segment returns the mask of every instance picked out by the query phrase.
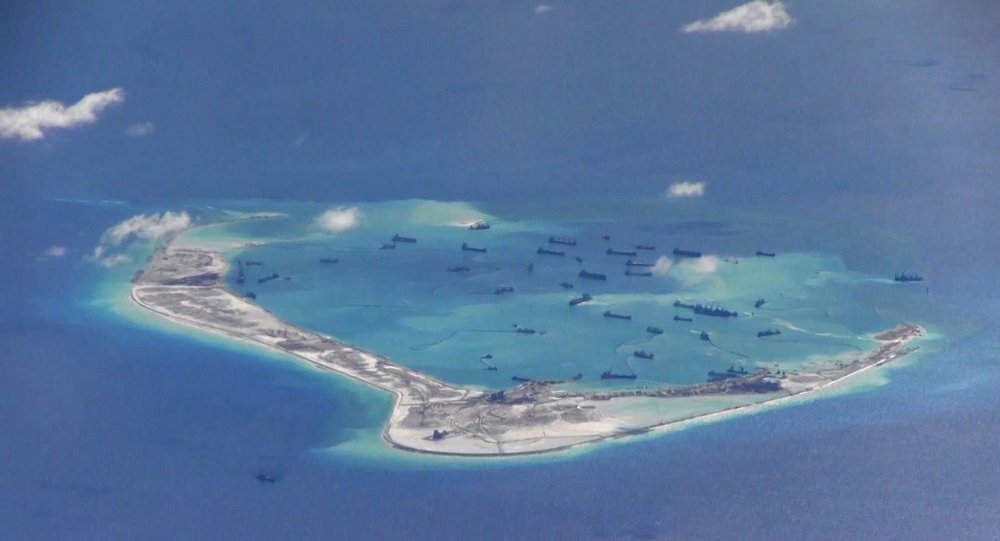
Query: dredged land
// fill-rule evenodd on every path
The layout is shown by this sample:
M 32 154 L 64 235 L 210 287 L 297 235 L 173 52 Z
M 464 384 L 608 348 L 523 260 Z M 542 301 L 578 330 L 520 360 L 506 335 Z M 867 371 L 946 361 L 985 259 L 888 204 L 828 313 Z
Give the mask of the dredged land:
M 897 359 L 914 350 L 908 343 L 925 333 L 922 327 L 904 324 L 874 337 L 881 345 L 851 360 L 819 364 L 781 377 L 763 368 L 731 378 L 698 385 L 624 388 L 612 391 L 586 392 L 565 389 L 556 382 L 529 381 L 505 390 L 493 392 L 452 385 L 336 339 L 291 325 L 263 308 L 225 288 L 224 278 L 229 266 L 219 252 L 174 242 L 153 254 L 146 269 L 135 276 L 130 298 L 138 305 L 175 322 L 286 352 L 325 370 L 337 372 L 395 395 L 394 407 L 383 432 L 384 439 L 396 448 L 425 453 L 470 456 L 495 456 L 548 452 L 608 439 L 624 437 L 784 401 L 819 390 L 865 370 Z M 705 402 L 701 408 L 677 410 L 692 412 L 665 416 L 659 405 L 679 404 L 681 400 Z

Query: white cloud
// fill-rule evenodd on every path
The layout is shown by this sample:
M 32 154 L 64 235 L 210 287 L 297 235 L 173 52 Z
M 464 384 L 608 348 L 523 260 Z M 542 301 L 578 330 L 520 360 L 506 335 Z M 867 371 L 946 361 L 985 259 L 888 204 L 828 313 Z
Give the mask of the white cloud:
M 174 212 L 168 211 L 161 214 L 152 213 L 148 215 L 142 214 L 133 216 L 107 229 L 102 235 L 100 242 L 94 249 L 89 259 L 96 261 L 107 267 L 111 267 L 132 261 L 127 255 L 113 252 L 135 240 L 152 241 L 158 240 L 166 236 L 178 233 L 192 226 L 193 220 L 187 212 Z
M 331 232 L 343 232 L 355 228 L 359 224 L 363 214 L 360 209 L 353 207 L 337 207 L 329 209 L 315 218 L 313 225 L 317 228 Z
M 679 264 L 679 267 L 683 267 L 684 270 L 702 274 L 708 274 L 715 273 L 719 267 L 720 259 L 714 255 L 706 255 L 701 257 L 686 259 Z
M 142 137 L 151 134 L 155 131 L 155 125 L 151 122 L 143 122 L 130 126 L 125 133 L 131 137 Z
M 53 258 L 62 257 L 67 254 L 67 249 L 65 246 L 55 245 L 50 247 L 43 252 L 43 256 L 49 258 Z
M 534 11 L 536 15 L 544 15 L 554 10 L 553 6 L 545 4 L 540 4 L 535 7 Z
M 681 30 L 686 33 L 697 32 L 744 32 L 748 33 L 761 32 L 767 32 L 786 28 L 794 24 L 794 20 L 787 12 L 784 5 L 781 1 L 770 2 L 763 0 L 755 0 L 719 14 L 713 18 L 696 21 L 684 26 Z
M 126 96 L 122 88 L 115 88 L 89 94 L 70 106 L 51 100 L 29 103 L 21 107 L 12 107 L 0 109 L 0 137 L 28 141 L 44 139 L 46 130 L 54 128 L 70 128 L 75 126 L 93 123 L 97 120 L 97 115 L 110 106 L 122 102 Z
M 681 181 L 672 184 L 668 189 L 665 194 L 668 198 L 695 197 L 700 197 L 704 195 L 706 183 L 702 182 L 698 182 Z
M 102 265 L 109 268 L 114 267 L 132 262 L 132 258 L 127 255 L 123 254 L 115 254 L 107 257 L 96 259 Z
M 166 235 L 177 233 L 186 229 L 192 225 L 192 217 L 186 212 L 174 212 L 168 211 L 161 214 L 136 215 L 106 230 L 102 237 L 102 244 L 106 246 L 118 246 L 133 239 L 146 240 L 156 240 Z
M 651 269 L 651 272 L 655 275 L 661 276 L 667 274 L 673 266 L 673 261 L 669 257 L 665 256 L 660 256 L 655 263 Z

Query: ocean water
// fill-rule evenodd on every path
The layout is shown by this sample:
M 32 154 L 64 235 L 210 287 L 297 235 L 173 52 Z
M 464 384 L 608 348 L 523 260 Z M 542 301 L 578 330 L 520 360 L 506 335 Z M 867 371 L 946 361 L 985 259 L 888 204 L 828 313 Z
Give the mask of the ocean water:
M 1000 464 L 994 449 L 1000 436 L 1000 288 L 996 281 L 1000 78 L 993 2 L 848 2 L 786 4 L 797 24 L 767 35 L 687 35 L 678 27 L 736 4 L 719 2 L 557 4 L 543 17 L 519 2 L 284 5 L 124 2 L 11 3 L 0 31 L 0 107 L 49 98 L 69 103 L 90 92 L 122 85 L 127 101 L 90 124 L 29 143 L 0 139 L 0 300 L 0 540 L 213 539 L 973 539 L 1000 539 Z M 477 461 L 414 456 L 389 450 L 378 437 L 391 397 L 277 355 L 165 325 L 127 303 L 127 282 L 149 246 L 130 247 L 135 263 L 108 270 L 87 259 L 106 228 L 137 214 L 179 209 L 217 217 L 220 209 L 286 212 L 288 218 L 192 232 L 206 242 L 258 236 L 270 243 L 231 257 L 259 257 L 294 279 L 257 287 L 260 302 L 292 321 L 372 348 L 449 380 L 486 387 L 501 386 L 515 369 L 533 377 L 593 376 L 625 358 L 636 342 L 657 352 L 655 363 L 630 362 L 645 382 L 685 382 L 745 358 L 707 348 L 669 321 L 674 294 L 750 311 L 755 297 L 768 298 L 767 310 L 747 320 L 705 322 L 721 347 L 793 364 L 813 350 L 835 356 L 896 321 L 916 319 L 934 332 L 914 357 L 820 399 L 660 434 L 529 459 Z M 600 254 L 604 232 L 621 241 L 696 248 L 741 261 L 689 285 L 680 275 L 627 280 Z M 557 283 L 576 271 L 572 263 L 543 261 L 531 253 L 550 233 L 579 236 L 586 259 L 618 278 L 592 293 L 636 318 L 624 327 L 598 317 L 599 305 L 571 311 Z M 368 219 L 350 234 L 326 236 L 308 227 L 316 213 L 341 205 L 362 207 Z M 449 276 L 442 268 L 465 261 L 456 247 L 464 240 L 491 248 L 468 276 Z M 708 182 L 701 200 L 663 201 L 662 192 L 678 179 Z M 543 337 L 477 332 L 474 346 L 453 329 L 509 330 L 514 322 L 547 330 Z M 386 254 L 372 249 L 403 225 L 419 246 Z M 898 287 L 883 279 L 902 269 L 926 275 L 926 286 Z M 496 225 L 474 234 L 446 225 L 482 213 Z M 746 340 L 747 333 L 778 325 L 789 342 Z M 125 136 L 128 126 L 149 120 L 157 127 L 145 139 Z M 659 321 L 670 333 L 647 343 L 639 329 Z M 475 359 L 489 350 L 502 370 L 482 372 Z M 502 283 L 516 286 L 515 295 L 498 299 L 491 291 Z M 758 248 L 781 254 L 768 263 L 748 256 Z M 271 486 L 252 479 L 260 471 L 280 478 Z M 313 264 L 328 254 L 342 259 L 336 267 Z M 42 255 L 50 246 L 66 246 L 63 258 Z
M 995 529 L 995 460 L 983 451 L 995 422 L 996 357 L 982 354 L 996 332 L 964 317 L 943 317 L 926 295 L 847 267 L 840 258 L 815 252 L 788 252 L 771 236 L 780 253 L 774 288 L 820 289 L 787 314 L 772 317 L 820 332 L 853 337 L 882 328 L 900 314 L 916 317 L 940 336 L 912 359 L 833 396 L 668 433 L 537 458 L 485 461 L 420 457 L 387 449 L 378 436 L 392 402 L 389 396 L 274 354 L 166 325 L 132 307 L 126 298 L 130 266 L 108 270 L 72 260 L 29 262 L 39 286 L 20 319 L 4 323 L 7 354 L 3 382 L 4 435 L 3 446 L 6 485 L 3 519 L 10 539 L 297 537 L 397 538 L 400 531 L 421 539 L 528 536 L 574 539 L 775 537 L 871 537 L 927 538 L 959 532 L 986 539 Z M 365 324 L 355 324 L 358 280 L 347 267 L 354 258 L 381 257 L 366 238 L 296 239 L 320 205 L 288 203 L 279 209 L 290 217 L 266 224 L 250 223 L 235 228 L 194 230 L 192 240 L 230 242 L 235 234 L 286 239 L 239 254 L 282 263 L 294 279 L 259 288 L 261 303 L 294 321 L 356 341 L 448 379 L 487 387 L 505 385 L 478 368 L 460 344 L 424 356 L 408 342 L 469 317 L 459 308 L 503 301 L 474 293 L 486 285 L 466 284 L 425 309 L 431 316 L 385 316 L 390 330 L 365 333 Z M 142 208 L 45 203 L 52 212 L 110 222 Z M 490 340 L 499 361 L 546 375 L 542 361 L 516 359 L 544 347 Z M 564 312 L 547 316 L 538 306 L 553 302 L 548 277 L 539 262 L 533 280 L 544 284 L 513 307 L 542 312 L 543 323 L 555 325 Z M 667 382 L 685 381 L 682 356 L 665 346 L 668 368 L 660 372 L 632 362 L 644 379 Z M 750 299 L 740 282 L 755 274 L 753 258 L 740 257 L 739 272 L 719 273 L 733 299 Z M 451 280 L 435 261 L 417 275 L 405 264 L 383 268 L 386 278 L 409 273 L 432 282 Z M 443 262 L 453 257 L 455 237 L 473 233 L 440 225 Z M 601 369 L 602 363 L 566 357 L 552 374 Z M 844 321 L 810 312 L 809 302 L 829 301 L 845 291 L 835 311 Z M 692 379 L 714 363 L 730 363 L 695 347 Z M 756 339 L 732 340 L 757 346 L 753 356 L 788 346 L 796 353 L 810 350 L 803 343 L 756 345 Z M 347 311 L 322 310 L 299 291 L 319 285 L 318 303 L 353 305 Z M 613 348 L 616 333 L 581 333 L 595 347 Z M 556 220 L 537 222 L 547 231 L 579 232 L 581 227 Z M 410 202 L 366 205 L 365 213 L 377 224 L 380 208 L 427 204 Z M 506 242 L 499 226 L 490 245 L 507 246 L 524 260 L 520 242 Z M 718 337 L 743 335 L 757 327 L 713 328 Z M 709 245 L 714 235 L 695 230 L 683 234 L 694 243 Z M 274 486 L 261 486 L 252 476 L 263 470 L 280 478 Z M 342 264 L 318 267 L 316 256 L 336 252 Z M 686 289 L 667 276 L 661 294 Z M 822 345 L 827 337 L 803 334 L 809 346 Z M 632 282 L 613 277 L 608 287 L 633 288 Z M 598 329 L 609 322 L 594 318 L 578 323 Z M 635 314 L 672 313 L 672 307 L 643 312 L 636 304 Z M 671 330 L 665 337 L 679 343 L 685 332 Z M 716 247 L 728 253 L 737 242 L 727 239 Z M 472 529 L 454 530 L 459 515 Z M 423 298 L 410 288 L 407 299 L 417 304 Z M 509 235 L 538 235 L 525 226 Z M 887 307 L 881 316 L 872 316 L 872 306 Z M 934 295 L 962 298 L 947 290 Z M 829 352 L 845 349 L 839 339 Z M 850 513 L 849 523 L 832 517 Z M 80 252 L 93 240 L 83 236 Z M 613 297 L 642 296 L 618 291 Z
M 765 365 L 792 370 L 813 358 L 832 358 L 873 348 L 872 334 L 905 321 L 918 322 L 932 314 L 924 285 L 898 284 L 889 278 L 850 271 L 840 257 L 814 252 L 783 252 L 776 259 L 756 257 L 755 243 L 784 247 L 782 227 L 771 231 L 766 223 L 695 220 L 669 214 L 671 204 L 634 200 L 626 206 L 649 208 L 647 216 L 613 222 L 590 222 L 581 217 L 509 219 L 466 204 L 417 201 L 368 204 L 356 207 L 363 217 L 356 229 L 333 234 L 318 230 L 312 222 L 324 209 L 317 205 L 282 206 L 285 218 L 212 226 L 185 236 L 182 240 L 230 245 L 253 241 L 253 246 L 232 252 L 231 288 L 256 293 L 258 302 L 292 322 L 374 350 L 451 382 L 494 388 L 509 387 L 512 375 L 542 379 L 564 379 L 583 373 L 582 386 L 593 388 L 601 371 L 636 372 L 639 384 L 686 384 L 704 381 L 707 370 Z M 658 248 L 639 251 L 634 260 L 665 267 L 651 277 L 624 276 L 626 256 L 607 255 L 608 248 L 633 250 L 641 242 Z M 735 320 L 705 317 L 671 306 L 678 298 L 689 303 L 715 303 L 742 314 Z M 705 258 L 685 261 L 670 254 L 672 247 L 687 243 L 705 251 Z M 401 230 L 419 241 L 383 251 L 379 246 Z M 245 267 L 247 280 L 242 286 L 233 282 L 240 259 L 264 263 Z M 551 233 L 579 239 L 573 248 L 547 243 Z M 606 283 L 578 278 L 580 269 L 607 274 Z M 492 229 L 472 232 L 463 224 L 489 218 Z M 567 302 L 585 292 L 595 299 L 572 309 Z M 488 353 L 498 370 L 486 371 L 478 359 Z M 601 316 L 606 311 L 632 316 L 630 321 L 612 320 Z M 757 331 L 781 329 L 782 335 L 758 340 Z M 538 255 L 537 247 L 562 250 L 566 256 Z M 652 362 L 632 357 L 640 349 L 656 355 Z M 720 210 L 707 207 L 688 214 L 723 215 Z M 487 249 L 486 253 L 461 251 L 462 243 Z M 539 331 L 533 336 L 515 332 L 515 324 Z M 693 316 L 694 322 L 673 322 L 673 315 Z M 650 335 L 646 326 L 663 327 L 664 335 Z M 282 275 L 279 280 L 257 283 L 274 272 Z M 320 264 L 322 257 L 336 257 L 337 264 Z M 760 310 L 753 306 L 759 297 L 769 300 Z M 699 339 L 702 330 L 711 333 L 711 343 Z M 469 267 L 468 272 L 447 272 L 453 266 Z M 513 287 L 512 293 L 495 294 L 498 287 Z M 575 285 L 571 291 L 560 286 L 563 281 Z

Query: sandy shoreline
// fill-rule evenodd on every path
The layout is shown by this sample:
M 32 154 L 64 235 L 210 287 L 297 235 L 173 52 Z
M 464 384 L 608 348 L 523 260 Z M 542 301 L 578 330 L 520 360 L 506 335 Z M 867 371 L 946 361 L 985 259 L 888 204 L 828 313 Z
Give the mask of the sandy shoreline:
M 240 297 L 223 285 L 229 265 L 219 253 L 202 246 L 170 245 L 155 253 L 143 274 L 137 275 L 129 296 L 135 304 L 174 323 L 287 353 L 320 369 L 335 372 L 394 395 L 393 410 L 382 431 L 383 439 L 395 448 L 418 453 L 471 457 L 521 456 L 567 450 L 586 444 L 675 429 L 751 413 L 807 397 L 910 353 L 906 345 L 926 332 L 918 326 L 903 325 L 880 335 L 882 345 L 850 363 L 776 380 L 766 370 L 719 384 L 708 384 L 678 389 L 626 391 L 617 396 L 559 390 L 556 386 L 533 381 L 496 393 L 470 387 L 454 386 L 334 338 L 295 327 L 263 308 Z M 655 400 L 665 405 L 680 399 L 700 403 L 719 397 L 749 401 L 720 409 L 666 420 L 658 413 L 653 416 L 641 406 Z M 762 388 L 779 387 L 780 391 L 763 393 Z

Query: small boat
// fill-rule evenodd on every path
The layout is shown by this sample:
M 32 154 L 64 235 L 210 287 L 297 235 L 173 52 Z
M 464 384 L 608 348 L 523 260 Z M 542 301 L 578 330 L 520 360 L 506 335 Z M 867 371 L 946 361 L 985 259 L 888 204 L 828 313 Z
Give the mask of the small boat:
M 636 249 L 639 250 L 653 251 L 657 248 L 653 245 L 644 244 L 640 244 L 636 246 Z
M 511 380 L 517 382 L 530 382 L 531 380 L 532 379 L 518 376 L 513 376 L 512 375 Z
M 563 251 L 552 250 L 540 247 L 536 251 L 537 254 L 542 255 L 565 256 L 565 252 Z
M 760 298 L 758 299 L 757 299 L 754 305 L 755 308 L 758 309 L 762 307 L 766 304 L 766 300 L 764 298 Z
M 380 246 L 379 250 L 386 250 L 395 249 L 396 247 L 395 241 L 391 243 L 384 243 Z
M 652 271 L 634 271 L 630 269 L 632 268 L 627 268 L 625 272 L 625 276 L 640 277 L 649 277 L 653 276 Z
M 272 275 L 265 277 L 259 278 L 258 280 L 258 284 L 262 284 L 267 282 L 270 281 L 278 279 L 280 277 L 277 272 L 272 274 Z
M 460 250 L 465 251 L 481 253 L 488 253 L 486 248 L 475 247 L 471 246 L 466 243 L 463 243 Z
M 683 250 L 679 248 L 674 248 L 672 252 L 674 256 L 681 257 L 694 258 L 698 258 L 702 257 L 702 253 L 700 251 L 688 250 Z
M 923 277 L 916 274 L 910 274 L 903 272 L 905 273 L 896 273 L 894 276 L 894 282 L 920 282 L 924 280 Z
M 512 293 L 514 290 L 514 288 L 510 286 L 502 286 L 495 289 L 494 292 L 495 295 L 502 295 L 508 293 Z
M 579 263 L 583 263 L 583 258 L 579 256 L 575 256 L 574 259 Z
M 244 264 L 248 266 L 261 266 L 265 263 L 264 262 L 259 260 L 246 260 Z
M 780 329 L 768 329 L 763 331 L 757 332 L 757 337 L 762 338 L 771 336 L 782 335 Z
M 514 327 L 516 332 L 522 334 L 531 335 L 538 334 L 538 331 L 534 329 L 525 327 L 515 324 Z
M 325 264 L 335 264 L 340 262 L 337 258 L 321 258 L 320 257 L 319 262 Z
M 772 252 L 767 252 L 759 250 L 757 250 L 755 254 L 759 257 L 770 257 L 772 258 L 776 256 L 776 254 Z
M 468 230 L 487 230 L 491 228 L 490 224 L 482 220 L 480 220 L 475 222 L 468 226 Z
M 247 299 L 253 300 L 257 298 L 257 296 L 254 292 L 250 291 L 248 291 L 242 296 Z
M 603 234 L 601 238 L 606 241 L 609 241 L 611 237 L 607 234 Z
M 562 288 L 567 289 L 573 289 L 574 287 L 572 283 L 566 282 L 562 282 L 559 284 Z
M 576 246 L 577 243 L 574 239 L 566 237 L 550 236 L 548 240 L 549 244 L 555 244 L 571 246 Z
M 458 265 L 454 266 L 449 266 L 447 269 L 448 272 L 467 272 L 471 269 L 467 266 L 463 266 Z
M 592 296 L 588 294 L 584 293 L 581 297 L 575 298 L 569 301 L 569 306 L 576 306 L 580 304 L 588 302 L 592 300 Z
M 258 473 L 255 477 L 255 479 L 262 483 L 267 484 L 273 484 L 278 480 L 274 477 L 263 473 Z
M 603 274 L 599 273 L 595 273 L 589 272 L 585 270 L 581 270 L 578 275 L 581 278 L 602 281 L 607 281 L 607 276 Z
M 416 243 L 418 239 L 411 237 L 402 236 L 397 233 L 391 239 L 393 243 Z
M 626 256 L 633 257 L 637 255 L 637 251 L 622 250 L 618 250 L 610 248 L 606 249 L 606 255 Z
M 653 263 L 640 262 L 630 259 L 626 261 L 626 267 L 653 267 Z
M 704 341 L 711 342 L 711 338 L 709 334 L 705 331 L 701 331 L 700 335 L 700 339 Z

